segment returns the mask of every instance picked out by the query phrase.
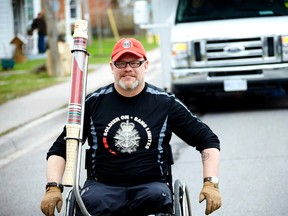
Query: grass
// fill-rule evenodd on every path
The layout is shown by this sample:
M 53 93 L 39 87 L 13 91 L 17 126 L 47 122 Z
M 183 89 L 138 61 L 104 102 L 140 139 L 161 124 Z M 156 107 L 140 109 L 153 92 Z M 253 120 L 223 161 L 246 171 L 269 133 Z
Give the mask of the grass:
M 44 59 L 37 59 L 33 60 L 28 60 L 27 62 L 23 63 L 16 63 L 13 69 L 13 70 L 17 71 L 18 70 L 25 70 L 32 71 L 39 67 L 40 67 L 45 64 L 46 60 Z
M 18 97 L 26 95 L 32 92 L 55 84 L 60 82 L 60 80 L 55 77 L 49 77 L 47 73 L 38 73 L 40 74 L 32 73 L 19 73 L 17 74 L 11 74 L 0 75 L 1 79 L 0 84 L 0 104 L 2 104 L 12 99 L 14 99 Z
M 32 92 L 49 86 L 54 85 L 65 80 L 62 78 L 52 77 L 48 75 L 44 68 L 40 73 L 37 69 L 46 64 L 46 59 L 38 59 L 36 60 L 29 60 L 24 63 L 16 63 L 12 71 L 6 71 L 1 68 L 0 71 L 0 105 L 8 101 L 28 94 Z M 102 53 L 98 42 L 95 38 L 91 44 L 87 45 L 87 49 L 90 55 L 89 60 L 89 64 L 100 64 L 109 63 L 111 57 L 111 53 L 115 42 L 115 38 L 103 38 L 102 43 Z M 151 44 L 147 42 L 146 38 L 143 36 L 132 36 L 141 41 L 143 45 L 147 51 L 153 49 L 157 47 L 156 43 Z

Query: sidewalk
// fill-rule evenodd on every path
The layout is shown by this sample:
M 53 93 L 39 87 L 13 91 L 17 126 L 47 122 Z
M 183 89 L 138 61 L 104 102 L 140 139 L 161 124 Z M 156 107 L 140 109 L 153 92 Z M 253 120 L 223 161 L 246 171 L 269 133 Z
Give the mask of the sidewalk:
M 60 109 L 67 105 L 69 101 L 70 87 L 70 78 L 69 81 L 64 82 L 57 85 L 46 88 L 32 93 L 23 97 L 9 101 L 0 106 L 0 118 L 2 123 L 0 125 L 0 133 L 6 132 L 10 130 L 17 129 L 17 127 L 24 125 L 44 116 Z M 97 66 L 94 73 L 88 73 L 87 84 L 87 93 L 107 83 L 112 81 L 113 78 L 111 73 L 109 73 L 109 66 Z
M 19 129 L 21 126 L 25 126 L 39 120 L 39 119 L 48 117 L 54 113 L 62 109 L 66 109 L 69 101 L 70 87 L 70 78 L 69 80 L 60 84 L 43 89 L 17 99 L 12 100 L 0 106 L 0 117 L 1 121 L 0 128 L 0 133 L 7 133 L 0 137 L 0 151 L 1 153 L 4 146 L 5 148 L 13 142 L 9 133 Z M 92 65 L 87 69 L 95 68 L 95 71 L 88 74 L 87 81 L 87 93 L 91 92 L 102 86 L 107 84 L 113 82 L 113 76 L 110 69 L 108 61 L 106 65 Z M 159 50 L 155 49 L 147 53 L 147 57 L 152 64 L 160 59 L 159 54 Z M 0 157 L 2 155 L 0 152 Z

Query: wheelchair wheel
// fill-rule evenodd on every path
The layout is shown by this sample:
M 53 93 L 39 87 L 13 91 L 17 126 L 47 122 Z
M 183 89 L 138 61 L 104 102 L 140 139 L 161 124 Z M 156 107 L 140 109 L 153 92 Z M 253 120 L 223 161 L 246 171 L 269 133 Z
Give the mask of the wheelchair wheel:
M 192 216 L 192 215 L 189 196 L 187 187 L 185 184 L 181 184 L 180 180 L 177 179 L 174 184 L 174 208 L 175 216 Z
M 76 213 L 76 200 L 73 189 L 70 189 L 67 194 L 66 197 L 66 204 L 65 215 L 63 216 L 74 216 Z
M 75 194 L 73 189 L 70 189 L 67 194 L 66 197 L 66 203 L 64 216 L 84 216 L 84 215 L 81 211 L 79 206 L 76 200 Z

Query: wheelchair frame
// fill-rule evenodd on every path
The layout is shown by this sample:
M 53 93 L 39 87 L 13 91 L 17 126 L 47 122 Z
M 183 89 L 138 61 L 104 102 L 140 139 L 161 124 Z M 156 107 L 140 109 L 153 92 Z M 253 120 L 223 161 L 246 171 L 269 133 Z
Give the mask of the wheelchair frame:
M 158 213 L 155 215 L 147 215 L 150 216 L 192 216 L 192 213 L 190 204 L 190 200 L 188 191 L 188 187 L 178 179 L 175 180 L 174 185 L 173 183 L 172 170 L 172 166 L 174 162 L 171 146 L 170 145 L 170 150 L 169 165 L 168 170 L 166 174 L 166 181 L 172 193 L 173 207 L 173 213 Z M 78 187 L 73 189 L 73 188 L 69 190 L 66 196 L 65 203 L 66 203 L 64 216 L 76 216 L 76 212 L 80 210 L 84 209 L 84 214 L 82 210 L 81 213 L 85 216 L 89 215 L 89 212 L 87 215 L 87 211 L 81 198 L 80 202 L 77 202 L 77 195 L 79 200 L 80 194 L 81 189 L 79 185 L 79 181 L 76 180 Z M 81 156 L 78 155 L 82 152 L 78 152 L 77 171 L 78 169 L 77 179 L 79 177 L 80 167 L 79 169 L 80 164 Z M 87 158 L 88 151 L 86 151 L 86 160 Z M 75 195 L 75 193 L 79 193 L 79 194 Z

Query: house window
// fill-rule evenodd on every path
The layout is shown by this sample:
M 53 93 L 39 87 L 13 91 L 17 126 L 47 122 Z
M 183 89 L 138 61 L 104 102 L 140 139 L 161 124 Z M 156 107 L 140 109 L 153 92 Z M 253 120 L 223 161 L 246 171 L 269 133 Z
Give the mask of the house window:
M 27 2 L 27 11 L 28 19 L 29 21 L 34 19 L 34 12 L 33 14 L 34 10 L 33 5 L 33 0 L 27 0 L 26 4 Z
M 71 17 L 72 19 L 76 19 L 77 15 L 77 10 L 76 12 L 77 5 L 76 4 L 76 0 L 71 0 L 70 3 L 70 9 Z

